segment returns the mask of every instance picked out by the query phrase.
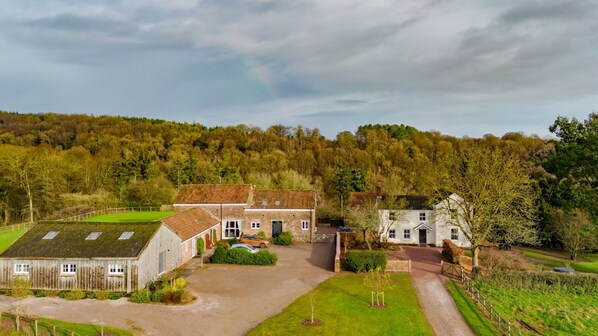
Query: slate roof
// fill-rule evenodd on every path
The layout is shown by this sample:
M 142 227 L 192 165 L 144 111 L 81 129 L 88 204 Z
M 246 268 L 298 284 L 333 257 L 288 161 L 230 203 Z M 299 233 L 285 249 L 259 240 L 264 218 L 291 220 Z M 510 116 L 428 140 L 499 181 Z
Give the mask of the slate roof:
M 138 257 L 162 223 L 158 222 L 140 223 L 104 223 L 82 222 L 42 222 L 36 224 L 10 246 L 0 257 L 20 258 L 123 258 Z M 127 240 L 118 240 L 124 231 L 131 231 L 135 233 Z M 53 239 L 42 239 L 49 231 L 60 231 Z M 85 240 L 91 232 L 102 232 L 96 240 Z
M 220 221 L 204 210 L 200 208 L 193 208 L 186 211 L 180 212 L 162 219 L 163 222 L 174 231 L 184 241 L 220 223 Z
M 250 202 L 250 208 L 255 209 L 315 209 L 316 203 L 316 194 L 314 190 L 257 190 L 253 192 L 253 196 Z
M 398 195 L 392 197 L 396 197 L 396 202 L 399 202 L 401 200 L 405 200 L 407 205 L 405 209 L 412 210 L 432 210 L 433 208 L 429 201 L 429 197 L 420 195 Z M 374 192 L 351 192 L 351 202 L 352 206 L 360 205 L 366 202 L 375 202 L 378 195 Z M 383 202 L 386 202 L 389 196 L 390 195 L 383 194 L 380 196 Z
M 211 184 L 193 184 L 181 186 L 175 198 L 174 204 L 247 204 L 249 200 L 249 196 L 252 189 L 251 185 L 233 185 Z

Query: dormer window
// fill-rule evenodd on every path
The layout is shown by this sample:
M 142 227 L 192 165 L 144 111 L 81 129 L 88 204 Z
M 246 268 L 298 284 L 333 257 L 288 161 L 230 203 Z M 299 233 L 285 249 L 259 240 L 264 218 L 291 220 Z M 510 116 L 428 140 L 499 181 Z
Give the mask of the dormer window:
M 49 231 L 42 239 L 46 240 L 50 240 L 55 238 L 58 234 L 61 231 Z
M 86 238 L 86 240 L 95 240 L 103 233 L 101 232 L 91 232 Z

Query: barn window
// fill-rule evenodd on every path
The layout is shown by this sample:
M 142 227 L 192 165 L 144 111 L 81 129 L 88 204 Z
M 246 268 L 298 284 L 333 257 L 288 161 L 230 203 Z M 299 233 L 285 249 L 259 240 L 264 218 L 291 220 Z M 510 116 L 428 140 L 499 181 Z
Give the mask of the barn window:
M 225 222 L 224 236 L 223 238 L 227 239 L 239 237 L 240 236 L 241 228 L 240 222 L 236 220 L 230 220 Z
M 58 235 L 59 231 L 50 231 L 41 239 L 50 240 L 54 238 Z
M 61 267 L 61 273 L 64 274 L 75 274 L 76 272 L 76 264 L 62 264 Z
M 121 264 L 109 264 L 109 269 L 108 271 L 109 275 L 120 275 L 124 274 L 124 266 Z
M 103 233 L 101 232 L 91 232 L 86 238 L 86 240 L 95 240 Z
M 309 230 L 309 221 L 305 220 L 302 220 L 301 223 L 301 229 L 304 230 Z
M 458 234 L 458 229 L 456 228 L 451 228 L 451 240 L 457 240 L 459 239 Z
M 24 264 L 20 263 L 14 265 L 14 273 L 17 274 L 28 274 L 29 272 L 29 264 Z
M 126 231 L 121 234 L 121 236 L 117 239 L 120 240 L 127 240 L 131 238 L 134 233 L 135 232 L 130 231 Z
M 254 221 L 256 222 L 251 222 L 251 229 L 260 229 L 260 227 L 261 225 L 259 221 Z

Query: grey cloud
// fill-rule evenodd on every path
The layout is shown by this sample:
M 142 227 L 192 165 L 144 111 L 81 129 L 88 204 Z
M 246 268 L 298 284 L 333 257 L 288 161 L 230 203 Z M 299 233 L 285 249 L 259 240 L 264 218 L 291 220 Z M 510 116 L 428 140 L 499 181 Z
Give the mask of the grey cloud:
M 581 0 L 570 0 L 566 1 L 561 1 L 549 2 L 545 1 L 525 2 L 510 9 L 501 16 L 501 20 L 510 24 L 523 22 L 531 20 L 575 19 L 585 15 L 592 8 L 591 3 Z

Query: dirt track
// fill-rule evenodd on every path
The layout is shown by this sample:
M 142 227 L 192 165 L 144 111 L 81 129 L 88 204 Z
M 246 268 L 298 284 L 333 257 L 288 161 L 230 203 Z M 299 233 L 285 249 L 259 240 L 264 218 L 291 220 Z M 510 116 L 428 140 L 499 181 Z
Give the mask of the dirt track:
M 82 300 L 78 301 L 68 301 L 57 298 L 27 298 L 24 303 L 29 309 L 29 314 L 74 322 L 102 324 L 131 330 L 140 335 L 242 335 L 268 317 L 278 313 L 299 296 L 311 290 L 321 282 L 332 276 L 333 248 L 332 244 L 300 244 L 290 247 L 275 247 L 270 248 L 279 255 L 279 262 L 276 266 L 270 267 L 223 265 L 209 265 L 208 269 L 198 270 L 188 277 L 188 289 L 199 298 L 194 303 L 184 306 L 169 306 L 131 303 L 124 299 L 113 301 Z M 0 310 L 5 311 L 12 309 L 13 298 L 0 297 Z M 194 269 L 194 263 L 187 266 Z

